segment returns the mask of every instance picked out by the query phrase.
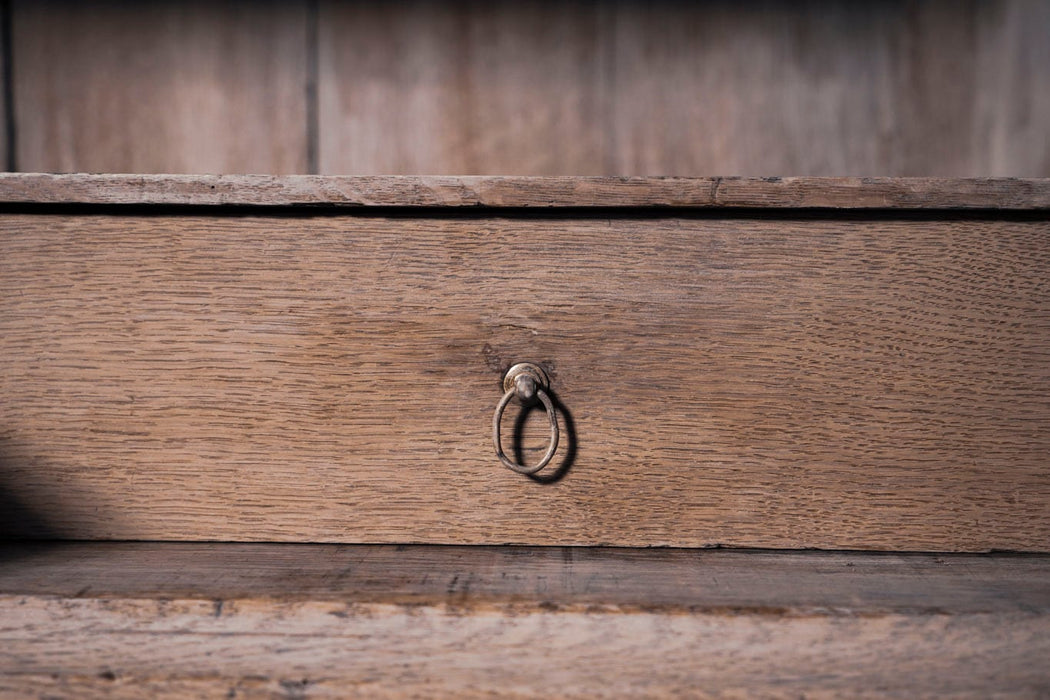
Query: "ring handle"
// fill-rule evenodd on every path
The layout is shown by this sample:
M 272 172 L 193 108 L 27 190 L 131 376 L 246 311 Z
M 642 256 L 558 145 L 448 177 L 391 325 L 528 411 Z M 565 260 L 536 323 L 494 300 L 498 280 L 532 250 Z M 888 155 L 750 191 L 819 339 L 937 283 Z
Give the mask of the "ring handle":
M 548 465 L 556 452 L 559 440 L 559 431 L 556 413 L 553 403 L 548 393 L 549 381 L 546 374 L 542 368 L 532 363 L 518 363 L 510 368 L 504 378 L 505 393 L 497 405 L 493 421 L 493 440 L 497 456 L 502 464 L 515 472 L 527 475 L 535 474 Z M 501 420 L 507 406 L 516 395 L 523 406 L 530 406 L 538 400 L 545 406 L 551 429 L 549 446 L 541 461 L 533 466 L 520 465 L 508 458 L 504 452 L 501 441 Z

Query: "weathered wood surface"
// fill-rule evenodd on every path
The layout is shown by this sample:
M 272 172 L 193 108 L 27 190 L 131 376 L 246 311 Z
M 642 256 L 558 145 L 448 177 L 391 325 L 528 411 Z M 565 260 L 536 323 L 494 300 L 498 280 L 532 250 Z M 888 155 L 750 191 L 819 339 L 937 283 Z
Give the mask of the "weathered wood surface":
M 26 171 L 149 172 L 307 172 L 306 45 L 306 3 L 243 0 L 216 2 L 142 3 L 134 2 L 72 3 L 59 0 L 12 2 L 13 69 L 12 76 L 17 137 L 17 168 Z
M 721 3 L 623 2 L 612 4 L 603 36 L 609 47 L 609 113 L 605 121 L 609 173 L 682 175 L 716 173 L 738 175 L 1046 175 L 1050 166 L 1050 82 L 1044 67 L 1050 63 L 1050 4 L 1036 0 L 984 2 L 862 3 L 806 2 Z
M 871 696 L 1034 696 L 1050 690 L 1050 672 L 1043 662 L 1050 652 L 1050 564 L 1045 557 L 606 550 L 277 545 L 81 544 L 35 548 L 5 546 L 0 556 L 0 695 L 55 697 L 217 694 L 254 697 L 455 695 L 568 696 L 656 695 Z
M 1036 612 L 1050 614 L 1050 556 L 1025 554 L 943 554 L 549 547 L 232 543 L 0 542 L 0 596 L 28 595 L 74 599 L 242 599 L 447 606 L 489 610 L 508 605 L 520 610 L 594 610 L 689 612 L 751 612 L 786 615 L 960 614 Z
M 1050 425 L 1050 224 L 1045 220 L 887 218 L 525 217 L 47 215 L 9 214 L 2 219 L 0 282 L 0 485 L 19 506 L 0 514 L 9 534 L 76 538 L 655 545 L 918 550 L 1050 550 Z M 558 482 L 537 483 L 500 468 L 492 453 L 490 424 L 503 370 L 521 359 L 543 362 L 569 415 Z M 524 457 L 544 448 L 536 420 L 524 424 Z
M 548 2 L 533 3 L 361 3 L 321 2 L 319 12 L 319 165 L 321 173 L 360 174 L 507 174 L 532 175 L 555 174 L 594 175 L 604 173 L 605 66 L 596 19 L 597 3 Z
M 780 616 L 744 613 L 683 615 L 654 612 L 619 614 L 600 611 L 462 613 L 448 609 L 330 603 L 227 602 L 218 614 L 214 601 L 69 600 L 0 597 L 7 632 L 0 664 L 0 697 L 144 696 L 323 697 L 509 696 L 514 697 L 732 696 L 794 697 L 1043 697 L 1050 689 L 1045 661 L 1050 652 L 1048 616 L 1027 612 L 999 615 Z
M 75 3 L 58 0 L 11 0 L 14 41 L 12 75 L 20 170 L 155 172 L 321 172 L 333 174 L 630 174 L 1050 176 L 1050 41 L 1050 4 L 1037 0 L 1008 0 L 853 3 L 832 2 L 684 3 L 667 0 L 597 2 L 287 2 Z
M 1044 210 L 1050 207 L 1050 179 L 992 178 L 788 178 L 548 177 L 361 177 L 240 175 L 232 176 L 20 173 L 0 175 L 0 203 L 270 206 L 347 207 L 590 208 L 627 207 L 821 209 L 928 209 Z
M 6 82 L 0 86 L 0 170 L 14 170 L 13 163 L 11 158 L 14 133 L 12 119 L 9 112 L 10 86 Z M 7 5 L 0 5 L 0 75 L 7 75 L 8 67 L 10 29 L 10 15 Z
M 413 174 L 910 175 L 1050 175 L 1050 84 L 1044 67 L 1050 63 L 1050 4 L 1036 0 L 988 0 L 980 2 L 868 3 L 815 2 L 687 3 L 649 0 L 607 3 L 530 2 L 384 3 L 320 3 L 320 172 L 330 174 Z

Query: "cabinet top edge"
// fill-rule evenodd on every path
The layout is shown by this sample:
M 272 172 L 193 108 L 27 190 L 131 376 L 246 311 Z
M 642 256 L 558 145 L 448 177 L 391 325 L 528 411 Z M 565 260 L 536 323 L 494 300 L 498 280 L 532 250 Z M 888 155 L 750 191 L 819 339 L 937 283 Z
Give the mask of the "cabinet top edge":
M 747 177 L 545 177 L 451 176 L 184 175 L 4 173 L 0 175 L 0 204 L 155 205 L 358 208 L 363 207 L 479 208 L 632 208 L 643 207 L 701 209 L 933 209 L 1050 210 L 1050 178 L 1033 178 Z

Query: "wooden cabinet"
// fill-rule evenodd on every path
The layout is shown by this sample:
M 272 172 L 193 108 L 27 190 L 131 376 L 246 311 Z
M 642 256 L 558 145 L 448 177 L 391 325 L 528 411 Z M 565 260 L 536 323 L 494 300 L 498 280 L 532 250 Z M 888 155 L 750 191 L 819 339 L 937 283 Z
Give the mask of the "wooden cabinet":
M 124 656 L 132 693 L 146 677 L 181 678 L 177 692 L 276 691 L 285 675 L 238 686 L 273 648 L 245 640 L 225 671 L 214 665 L 204 686 L 179 668 L 196 653 L 169 635 L 262 630 L 281 646 L 277 620 L 289 619 L 312 646 L 366 634 L 379 646 L 418 645 L 422 677 L 390 672 L 400 661 L 362 649 L 361 665 L 335 652 L 311 661 L 305 647 L 280 671 L 320 679 L 311 692 L 339 694 L 342 681 L 384 680 L 454 692 L 614 693 L 583 666 L 636 657 L 609 676 L 630 692 L 687 692 L 704 682 L 719 692 L 1047 691 L 1048 675 L 1028 662 L 1046 651 L 1050 533 L 1050 182 L 1044 180 L 214 177 L 0 175 L 0 412 L 1 486 L 19 506 L 0 515 L 8 535 L 51 539 L 185 541 L 180 545 L 68 545 L 58 550 L 10 549 L 29 571 L 0 573 L 0 604 L 23 621 L 7 667 L 11 693 L 37 687 L 77 694 L 101 689 L 99 656 L 39 640 L 31 631 L 52 628 L 71 639 L 100 623 L 130 631 L 106 637 L 117 651 L 132 645 L 133 629 L 151 628 L 177 661 L 157 666 L 147 652 Z M 548 373 L 562 437 L 552 465 L 533 479 L 503 468 L 493 452 L 492 419 L 507 368 L 527 360 Z M 547 448 L 544 415 L 511 404 L 503 421 L 507 453 L 530 464 Z M 713 546 L 763 549 L 1029 553 L 1029 558 L 887 554 L 700 553 Z M 936 669 L 926 686 L 885 680 L 878 646 L 907 674 Z M 531 648 L 551 643 L 564 664 L 544 682 Z M 405 607 L 420 604 L 433 638 L 418 637 Z M 995 660 L 995 674 L 968 668 L 964 658 L 977 652 Z M 774 668 L 777 682 L 749 687 L 745 676 Z M 528 545 L 497 550 L 383 545 Z M 720 566 L 743 588 L 724 588 L 707 568 Z M 175 588 L 155 571 L 194 572 Z M 690 548 L 673 552 L 595 549 L 601 546 Z M 152 601 L 175 596 L 186 609 L 160 611 Z M 448 656 L 451 680 L 442 684 L 439 659 Z M 289 544 L 203 546 L 206 541 Z M 636 635 L 655 656 L 637 656 Z M 85 591 L 53 582 L 83 579 Z M 830 682 L 818 670 L 842 667 Z M 240 571 L 212 571 L 220 560 Z

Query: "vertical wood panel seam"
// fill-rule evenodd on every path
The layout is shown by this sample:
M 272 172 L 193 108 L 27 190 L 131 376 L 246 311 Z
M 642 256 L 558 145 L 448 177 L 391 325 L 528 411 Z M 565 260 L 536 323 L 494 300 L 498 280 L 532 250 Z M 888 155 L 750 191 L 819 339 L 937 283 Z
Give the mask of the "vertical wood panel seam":
M 319 7 L 318 0 L 307 0 L 306 13 L 306 49 L 307 53 L 306 70 L 306 142 L 307 174 L 319 174 L 319 99 L 318 92 L 319 70 Z
M 616 88 L 616 34 L 615 29 L 620 7 L 618 2 L 600 5 L 598 20 L 598 37 L 600 56 L 602 62 L 601 79 L 604 83 L 602 126 L 603 131 L 602 164 L 604 175 L 625 174 L 617 173 L 618 159 L 614 147 L 616 140 L 615 104 L 617 99 Z
M 2 55 L 3 70 L 2 71 L 4 111 L 4 137 L 7 151 L 5 169 L 10 172 L 18 171 L 16 149 L 17 145 L 13 82 L 13 62 L 12 33 L 11 29 L 12 17 L 11 4 L 10 0 L 4 0 L 0 6 L 0 51 Z

